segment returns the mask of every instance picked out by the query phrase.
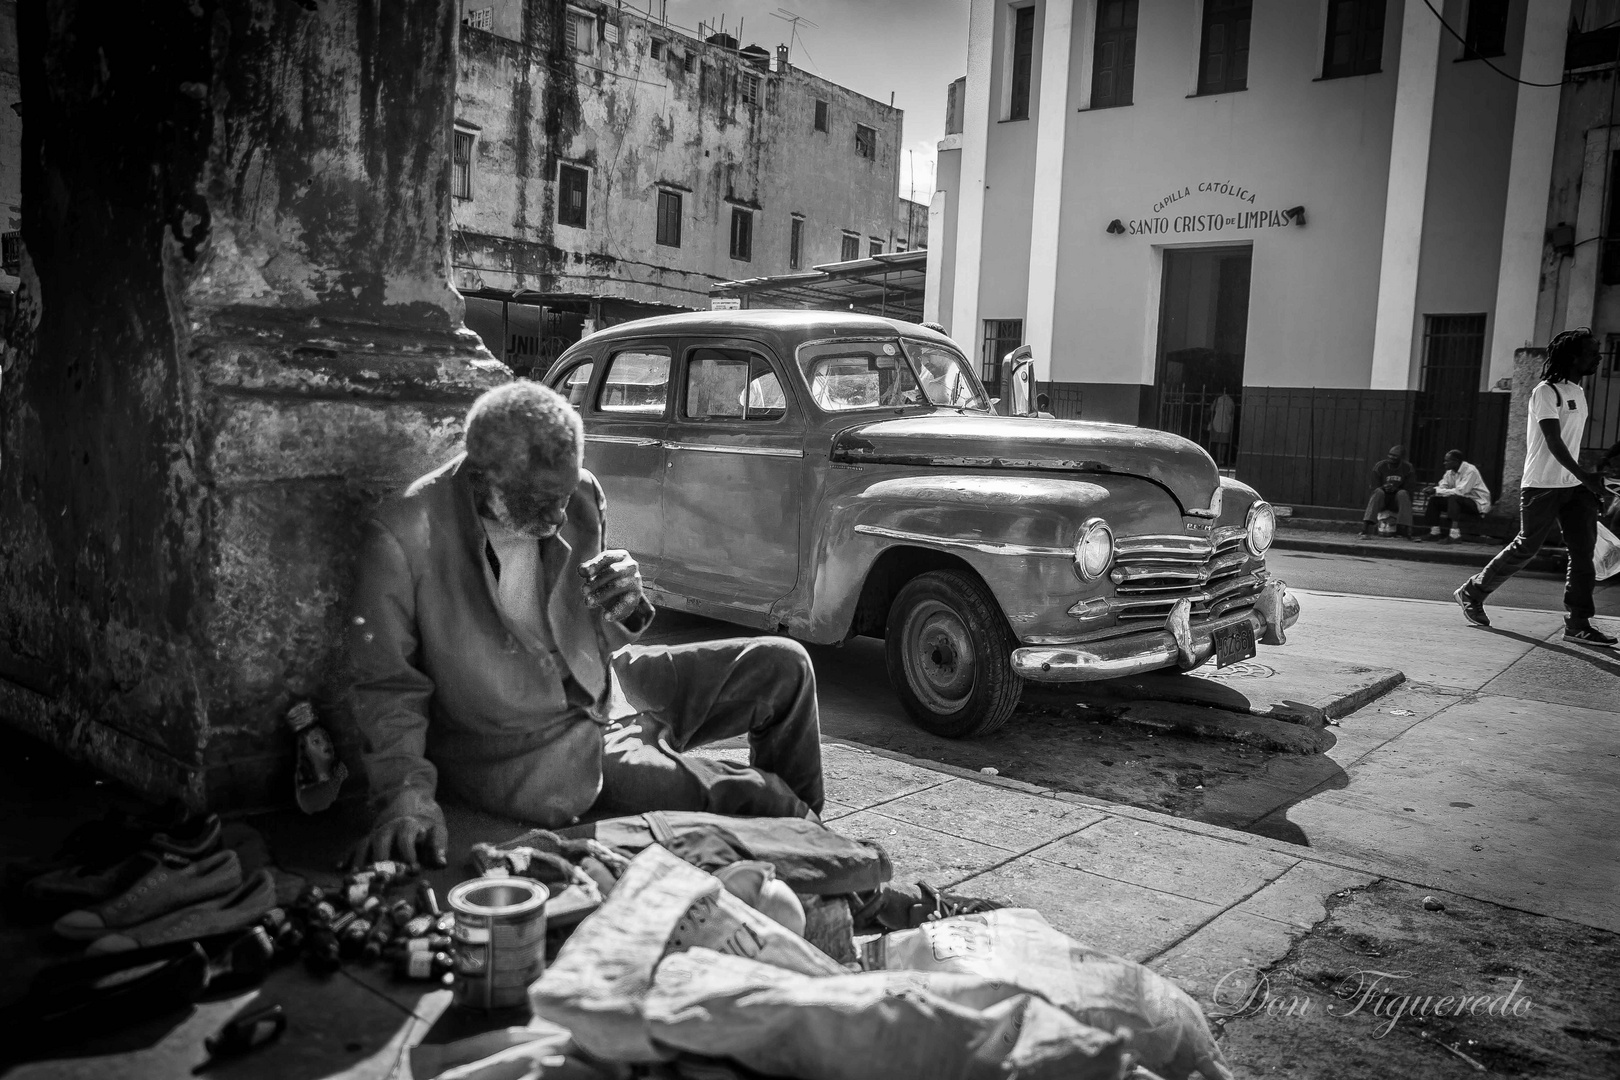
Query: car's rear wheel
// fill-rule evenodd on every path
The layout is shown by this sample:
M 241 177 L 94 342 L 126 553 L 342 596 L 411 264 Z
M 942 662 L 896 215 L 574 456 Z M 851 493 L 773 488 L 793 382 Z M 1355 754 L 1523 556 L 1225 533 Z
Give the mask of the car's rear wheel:
M 902 587 L 891 606 L 884 634 L 889 677 L 907 711 L 922 729 L 946 738 L 962 738 L 987 734 L 1004 724 L 1016 708 L 1024 682 L 1011 668 L 1011 653 L 1017 644 L 992 594 L 976 576 L 959 570 L 934 570 L 918 576 Z

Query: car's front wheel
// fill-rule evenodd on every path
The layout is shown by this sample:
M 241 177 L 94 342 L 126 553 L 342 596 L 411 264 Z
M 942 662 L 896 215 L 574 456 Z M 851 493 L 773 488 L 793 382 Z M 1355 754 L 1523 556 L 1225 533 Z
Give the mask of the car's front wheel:
M 923 729 L 942 737 L 959 738 L 984 735 L 1003 725 L 1015 710 L 1024 682 L 1011 668 L 1011 653 L 1017 644 L 992 594 L 976 576 L 959 570 L 936 570 L 917 576 L 901 588 L 890 609 L 885 635 L 888 674 L 906 710 Z

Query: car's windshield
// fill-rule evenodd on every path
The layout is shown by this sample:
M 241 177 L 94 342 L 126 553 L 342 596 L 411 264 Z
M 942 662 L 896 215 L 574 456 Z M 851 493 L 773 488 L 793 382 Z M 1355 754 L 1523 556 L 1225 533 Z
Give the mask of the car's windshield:
M 926 404 L 985 409 L 989 406 L 960 356 L 942 347 L 907 341 L 904 352 L 896 341 L 842 341 L 807 344 L 798 349 L 798 359 L 815 404 L 825 410 L 838 411 Z M 915 367 L 907 358 L 907 352 L 916 362 Z
M 929 402 L 936 405 L 981 410 L 987 410 L 991 407 L 972 376 L 965 360 L 956 351 L 937 345 L 914 341 L 903 341 L 903 347 L 914 366 L 921 390 Z

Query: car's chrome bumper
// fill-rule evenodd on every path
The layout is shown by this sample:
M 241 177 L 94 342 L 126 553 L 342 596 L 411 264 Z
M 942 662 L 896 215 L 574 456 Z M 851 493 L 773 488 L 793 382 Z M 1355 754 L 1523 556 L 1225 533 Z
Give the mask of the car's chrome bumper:
M 1078 682 L 1123 677 L 1166 668 L 1186 670 L 1199 666 L 1214 655 L 1214 631 L 1246 621 L 1253 627 L 1257 644 L 1284 645 L 1286 630 L 1299 618 L 1300 604 L 1281 581 L 1269 580 L 1253 608 L 1217 618 L 1195 626 L 1190 623 L 1186 601 L 1177 605 L 1162 628 L 1084 644 L 1028 647 L 1015 650 L 1012 655 L 1013 669 L 1025 679 L 1041 682 Z

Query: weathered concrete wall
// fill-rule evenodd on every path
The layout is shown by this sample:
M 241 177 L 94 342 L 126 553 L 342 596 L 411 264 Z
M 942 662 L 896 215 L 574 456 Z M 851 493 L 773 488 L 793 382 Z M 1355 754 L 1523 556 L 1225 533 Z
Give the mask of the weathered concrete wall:
M 692 39 L 609 4 L 580 0 L 571 6 L 597 15 L 597 39 L 590 54 L 570 53 L 564 39 L 564 0 L 527 0 L 523 41 L 464 29 L 455 119 L 476 132 L 471 200 L 456 201 L 454 258 L 459 286 L 615 295 L 639 301 L 707 308 L 711 282 L 789 272 L 790 219 L 804 217 L 801 268 L 840 259 L 843 230 L 859 232 L 863 257 L 870 237 L 888 240 L 895 217 L 902 112 L 792 67 L 774 73 L 746 62 L 727 49 Z M 586 229 L 557 224 L 556 193 L 559 161 L 585 167 L 590 173 Z M 680 248 L 656 244 L 658 190 L 679 191 L 684 215 Z M 742 262 L 729 257 L 732 207 L 754 210 L 752 259 Z M 868 159 L 854 152 L 857 123 L 877 130 L 876 157 Z M 739 82 L 745 75 L 759 78 L 758 104 L 743 102 Z M 815 102 L 828 102 L 829 132 L 814 131 Z M 663 59 L 651 58 L 654 40 L 666 47 Z
M 21 100 L 16 24 L 16 0 L 0 0 L 0 230 L 10 232 L 19 230 L 21 225 L 21 199 L 20 176 L 22 119 L 11 106 Z M 19 279 L 12 273 L 0 268 L 0 291 L 14 293 Z
M 1521 483 L 1527 446 L 1529 395 L 1540 380 L 1546 357 L 1544 348 L 1519 349 L 1515 353 L 1515 367 L 1504 450 L 1502 490 L 1493 507 L 1492 517 L 1516 519 L 1519 511 Z
M 25 119 L 23 187 L 26 264 L 0 395 L 0 714 L 139 788 L 211 803 L 261 803 L 286 794 L 291 746 L 279 718 L 292 697 L 311 695 L 337 706 L 338 644 L 357 524 L 380 496 L 453 452 L 466 400 L 508 374 L 461 325 L 460 299 L 447 283 L 450 124 L 458 5 L 452 0 L 339 1 L 307 6 L 273 0 L 231 0 L 145 7 L 54 1 L 19 13 Z

